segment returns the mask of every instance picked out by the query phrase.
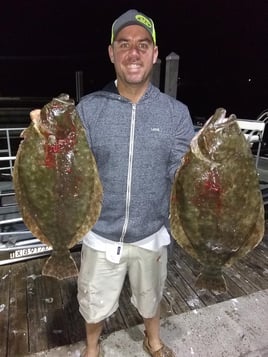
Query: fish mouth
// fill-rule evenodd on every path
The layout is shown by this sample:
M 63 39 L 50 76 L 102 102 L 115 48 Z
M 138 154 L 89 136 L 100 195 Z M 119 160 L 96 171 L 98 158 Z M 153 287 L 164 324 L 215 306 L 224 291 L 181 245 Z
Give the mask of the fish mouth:
M 61 95 L 53 99 L 57 102 L 64 104 L 68 104 L 70 101 L 70 96 L 68 94 L 62 93 Z
M 217 108 L 215 112 L 207 121 L 203 127 L 204 129 L 207 127 L 214 127 L 214 129 L 218 130 L 230 125 L 233 124 L 236 119 L 236 115 L 232 114 L 228 117 L 226 117 L 226 110 L 223 108 Z
M 232 126 L 236 122 L 236 117 L 233 113 L 228 117 L 226 117 L 226 110 L 223 108 L 218 108 L 212 116 L 208 119 L 204 125 L 192 140 L 190 145 L 192 150 L 193 154 L 201 160 L 207 162 L 211 165 L 218 166 L 220 164 L 213 160 L 210 157 L 203 153 L 204 152 L 200 149 L 199 142 L 199 138 L 203 136 L 203 141 L 207 150 L 211 145 L 211 140 L 215 134 L 219 134 L 223 131 L 228 127 Z
M 232 126 L 236 121 L 236 116 L 232 114 L 227 119 L 226 117 L 223 121 L 217 122 L 214 125 L 214 129 L 215 133 L 222 132 L 220 131 L 228 130 L 228 127 Z

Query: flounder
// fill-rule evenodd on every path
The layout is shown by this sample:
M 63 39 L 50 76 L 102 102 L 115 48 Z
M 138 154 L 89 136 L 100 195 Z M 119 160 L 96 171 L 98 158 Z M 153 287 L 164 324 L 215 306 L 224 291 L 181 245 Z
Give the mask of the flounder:
M 13 174 L 13 179 L 16 198 L 24 222 L 32 234 L 45 244 L 53 248 L 52 254 L 48 259 L 43 267 L 42 274 L 60 279 L 76 276 L 78 272 L 76 265 L 68 250 L 79 242 L 86 233 L 90 230 L 97 220 L 100 214 L 102 198 L 102 187 L 99 177 L 95 159 L 88 145 L 85 132 L 75 107 L 74 101 L 66 94 L 62 94 L 43 107 L 40 113 L 22 133 L 23 140 L 20 144 L 16 157 Z
M 239 127 L 234 114 L 226 118 L 226 110 L 219 108 L 191 141 L 190 148 L 183 158 L 182 164 L 176 175 L 172 190 L 170 206 L 170 217 L 171 233 L 179 245 L 202 265 L 202 271 L 196 282 L 197 287 L 220 292 L 226 291 L 227 287 L 222 274 L 222 267 L 231 265 L 235 260 L 243 257 L 259 244 L 264 235 L 264 206 L 253 155 L 249 144 Z

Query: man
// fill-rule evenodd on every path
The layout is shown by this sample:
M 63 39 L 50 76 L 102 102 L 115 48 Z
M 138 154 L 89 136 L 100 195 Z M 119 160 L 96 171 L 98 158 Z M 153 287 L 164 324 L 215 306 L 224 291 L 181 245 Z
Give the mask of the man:
M 173 357 L 175 353 L 161 341 L 159 332 L 160 322 L 159 304 L 161 300 L 167 272 L 167 250 L 170 240 L 167 228 L 171 184 L 182 157 L 187 150 L 194 131 L 188 109 L 184 104 L 162 93 L 150 83 L 153 64 L 157 61 L 158 53 L 154 23 L 149 17 L 135 10 L 130 10 L 123 14 L 113 23 L 111 41 L 108 49 L 110 60 L 114 64 L 116 79 L 101 91 L 84 96 L 76 107 L 86 130 L 89 144 L 95 156 L 103 188 L 104 194 L 101 214 L 93 229 L 84 237 L 81 256 L 81 267 L 78 280 L 78 299 L 81 313 L 86 322 L 87 347 L 82 357 L 92 357 L 101 356 L 99 340 L 104 320 L 116 311 L 125 276 L 128 274 L 132 292 L 131 301 L 144 319 L 145 333 L 143 347 L 149 355 L 159 357 Z

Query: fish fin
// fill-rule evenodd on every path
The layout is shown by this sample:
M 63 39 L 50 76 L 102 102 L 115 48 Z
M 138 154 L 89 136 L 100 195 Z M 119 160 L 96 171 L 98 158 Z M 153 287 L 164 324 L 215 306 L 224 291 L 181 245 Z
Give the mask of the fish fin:
M 264 205 L 260 203 L 260 210 L 256 222 L 250 235 L 247 239 L 245 239 L 244 243 L 239 249 L 237 253 L 229 259 L 228 263 L 224 266 L 231 266 L 236 260 L 244 257 L 254 249 L 263 239 L 265 231 L 265 214 Z
M 67 279 L 68 278 L 75 277 L 78 275 L 78 271 L 77 266 L 73 258 L 70 254 L 65 254 L 63 255 L 52 252 L 52 254 L 47 260 L 42 270 L 42 275 L 47 276 L 53 277 L 59 280 Z
M 196 288 L 201 290 L 205 289 L 217 293 L 223 293 L 227 291 L 227 287 L 225 279 L 222 274 L 223 273 L 213 274 L 209 274 L 205 272 L 201 272 L 197 278 L 195 285 Z
M 176 205 L 176 195 L 175 186 L 174 184 L 172 191 L 172 193 L 170 203 L 170 215 L 169 220 L 170 222 L 171 234 L 177 244 L 183 249 L 190 255 L 197 260 L 199 260 L 194 248 L 193 247 L 183 228 Z

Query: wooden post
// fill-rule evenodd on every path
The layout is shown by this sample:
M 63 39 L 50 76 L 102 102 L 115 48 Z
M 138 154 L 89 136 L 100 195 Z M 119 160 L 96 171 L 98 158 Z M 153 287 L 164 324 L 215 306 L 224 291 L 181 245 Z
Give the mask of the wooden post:
M 76 86 L 76 99 L 77 103 L 78 103 L 83 95 L 83 72 L 81 71 L 77 71 L 75 72 Z
M 178 76 L 179 61 L 179 57 L 180 56 L 173 52 L 166 57 L 165 83 L 165 88 L 164 92 L 169 95 L 176 98 L 177 96 Z
M 160 88 L 160 80 L 161 64 L 161 60 L 158 58 L 156 63 L 154 64 L 152 74 L 151 80 L 152 84 L 159 88 Z

